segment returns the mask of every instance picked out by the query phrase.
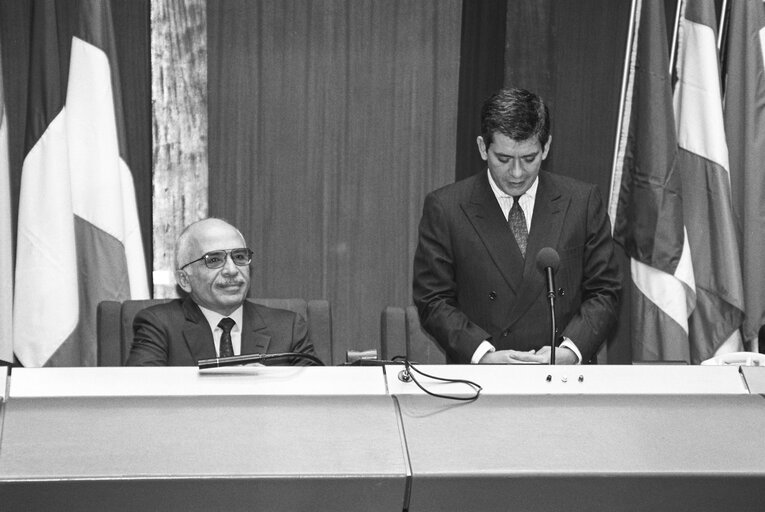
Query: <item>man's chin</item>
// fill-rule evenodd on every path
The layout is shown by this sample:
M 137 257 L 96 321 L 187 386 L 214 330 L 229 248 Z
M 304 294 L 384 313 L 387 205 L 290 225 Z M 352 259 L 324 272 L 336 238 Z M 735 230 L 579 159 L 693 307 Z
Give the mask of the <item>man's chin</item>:
M 246 296 L 243 289 L 242 290 L 234 291 L 228 293 L 224 293 L 219 296 L 221 301 L 231 305 L 237 304 L 241 304 L 245 300 Z
M 225 296 L 219 296 L 217 302 L 217 310 L 225 310 L 229 312 L 225 314 L 229 314 L 239 307 L 247 298 L 243 295 L 237 295 L 233 296 L 227 295 Z
M 246 298 L 246 288 L 242 287 L 234 288 L 235 287 L 220 288 L 216 294 L 217 301 L 228 306 L 237 306 L 244 302 Z

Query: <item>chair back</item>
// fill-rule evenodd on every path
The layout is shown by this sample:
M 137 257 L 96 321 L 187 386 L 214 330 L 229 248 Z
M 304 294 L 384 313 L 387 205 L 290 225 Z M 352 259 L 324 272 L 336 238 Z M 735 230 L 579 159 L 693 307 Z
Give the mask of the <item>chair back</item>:
M 166 302 L 173 299 L 144 299 L 146 300 L 104 301 L 97 306 L 97 366 L 123 366 L 127 360 L 133 340 L 133 320 L 138 311 L 150 306 Z M 266 298 L 248 298 L 249 301 L 269 307 L 293 311 L 303 316 L 307 321 L 310 337 L 318 357 L 326 364 L 336 364 L 333 359 L 331 309 L 328 301 L 320 299 L 308 300 L 297 298 L 276 299 Z
M 381 319 L 381 346 L 383 359 L 390 359 L 398 355 L 406 355 L 410 361 L 426 364 L 445 364 L 447 361 L 445 353 L 438 343 L 428 334 L 421 327 L 417 310 L 413 305 L 405 308 L 393 306 L 388 306 L 383 311 Z

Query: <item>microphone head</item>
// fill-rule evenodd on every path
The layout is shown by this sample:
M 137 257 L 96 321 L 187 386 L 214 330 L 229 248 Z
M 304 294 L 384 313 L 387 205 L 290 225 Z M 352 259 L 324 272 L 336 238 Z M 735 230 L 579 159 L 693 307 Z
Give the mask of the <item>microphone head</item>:
M 547 267 L 551 268 L 554 274 L 557 270 L 560 263 L 560 258 L 558 252 L 554 249 L 550 247 L 543 247 L 538 253 L 536 257 L 536 265 L 540 271 L 544 272 Z

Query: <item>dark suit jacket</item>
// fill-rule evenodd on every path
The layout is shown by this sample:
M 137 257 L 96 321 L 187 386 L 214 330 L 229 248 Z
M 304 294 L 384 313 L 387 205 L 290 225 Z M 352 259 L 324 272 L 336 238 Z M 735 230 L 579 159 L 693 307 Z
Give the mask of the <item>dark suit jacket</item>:
M 561 261 L 555 279 L 556 287 L 565 291 L 556 297 L 556 324 L 559 334 L 572 340 L 581 351 L 584 363 L 589 360 L 603 341 L 616 320 L 621 276 L 615 256 L 606 209 L 596 187 L 573 179 L 541 171 L 525 261 L 490 186 L 486 171 L 430 193 L 425 200 L 414 264 L 413 295 L 423 327 L 443 346 L 450 362 L 468 363 L 480 343 L 488 338 L 498 350 L 509 349 L 526 350 L 539 348 L 550 343 L 549 304 L 544 274 L 536 268 L 536 255 L 543 247 L 552 247 L 559 253 Z
M 196 366 L 200 359 L 216 358 L 216 354 L 211 328 L 201 311 L 191 297 L 152 306 L 138 312 L 134 320 L 134 338 L 127 364 L 131 366 Z M 315 355 L 312 343 L 309 339 L 305 320 L 295 312 L 271 308 L 245 301 L 244 306 L 241 339 L 241 354 L 295 352 Z M 312 364 L 307 360 L 301 358 L 289 361 L 279 360 L 272 364 L 292 364 L 301 365 Z

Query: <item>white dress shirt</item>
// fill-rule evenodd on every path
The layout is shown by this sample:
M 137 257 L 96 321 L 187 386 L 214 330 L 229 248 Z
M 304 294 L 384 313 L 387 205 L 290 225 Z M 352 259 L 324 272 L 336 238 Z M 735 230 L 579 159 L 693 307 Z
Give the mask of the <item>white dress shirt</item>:
M 217 325 L 224 316 L 218 313 L 200 306 L 199 306 L 209 325 L 212 333 L 216 353 L 220 358 L 220 338 L 223 330 Z M 234 355 L 241 355 L 241 337 L 243 317 L 243 306 L 240 305 L 228 318 L 234 319 L 235 324 L 230 332 Z

